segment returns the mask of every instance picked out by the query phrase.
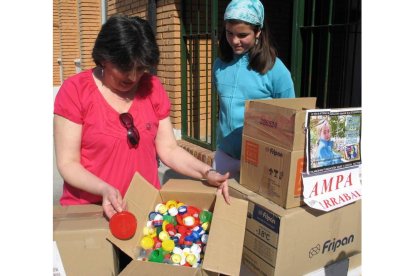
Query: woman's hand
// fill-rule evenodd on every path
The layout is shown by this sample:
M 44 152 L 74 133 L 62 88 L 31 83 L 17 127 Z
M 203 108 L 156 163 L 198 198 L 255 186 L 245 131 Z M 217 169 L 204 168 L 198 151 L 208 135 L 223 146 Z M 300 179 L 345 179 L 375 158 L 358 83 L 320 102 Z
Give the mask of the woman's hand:
M 213 169 L 211 169 L 206 172 L 206 179 L 209 184 L 217 187 L 217 194 L 223 196 L 227 204 L 230 204 L 230 200 L 229 191 L 227 180 L 229 178 L 230 174 L 229 172 L 223 175 Z
M 102 195 L 102 205 L 105 215 L 110 219 L 115 213 L 120 212 L 126 209 L 126 202 L 122 197 L 119 191 L 115 188 L 109 185 L 103 190 Z

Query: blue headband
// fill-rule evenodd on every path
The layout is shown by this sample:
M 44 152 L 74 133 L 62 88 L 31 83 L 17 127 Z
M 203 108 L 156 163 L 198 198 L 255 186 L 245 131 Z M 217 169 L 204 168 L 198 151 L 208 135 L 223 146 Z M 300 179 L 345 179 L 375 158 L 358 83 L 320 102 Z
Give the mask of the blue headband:
M 243 21 L 255 25 L 259 25 L 262 29 L 264 18 L 264 8 L 262 4 L 259 0 L 232 0 L 228 5 L 225 11 L 224 16 L 224 20 L 234 19 Z

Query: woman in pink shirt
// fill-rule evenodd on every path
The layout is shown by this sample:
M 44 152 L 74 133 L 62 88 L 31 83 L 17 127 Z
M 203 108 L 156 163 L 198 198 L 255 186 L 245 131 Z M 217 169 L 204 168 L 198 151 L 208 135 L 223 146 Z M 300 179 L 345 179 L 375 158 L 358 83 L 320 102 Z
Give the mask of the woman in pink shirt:
M 210 166 L 198 160 L 179 146 L 175 139 L 169 115 L 171 105 L 167 94 L 157 77 L 149 73 L 149 69 L 157 67 L 159 60 L 159 50 L 154 36 L 148 22 L 138 17 L 130 17 L 117 15 L 110 18 L 102 27 L 95 42 L 92 55 L 97 67 L 82 72 L 65 80 L 56 97 L 54 107 L 54 137 L 58 169 L 64 180 L 63 194 L 60 200 L 61 205 L 87 204 L 96 203 L 102 204 L 104 211 L 108 218 L 125 208 L 124 196 L 135 172 L 138 172 L 155 187 L 160 188 L 157 157 L 165 164 L 179 173 L 198 179 L 205 178 L 210 185 L 215 186 L 229 204 L 229 199 L 227 181 L 229 174 L 222 175 L 212 170 Z

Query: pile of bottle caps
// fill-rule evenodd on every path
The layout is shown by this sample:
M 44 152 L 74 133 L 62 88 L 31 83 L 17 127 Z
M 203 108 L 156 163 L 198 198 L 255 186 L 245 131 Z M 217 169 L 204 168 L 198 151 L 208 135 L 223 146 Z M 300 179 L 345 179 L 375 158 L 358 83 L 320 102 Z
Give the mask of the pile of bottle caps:
M 197 267 L 201 265 L 208 238 L 208 234 L 212 218 L 212 213 L 207 210 L 201 210 L 194 206 L 185 205 L 184 203 L 173 200 L 170 200 L 164 203 L 160 203 L 155 206 L 155 210 L 149 213 L 147 223 L 143 230 L 143 236 L 140 242 L 140 248 L 137 260 L 165 263 L 184 266 Z

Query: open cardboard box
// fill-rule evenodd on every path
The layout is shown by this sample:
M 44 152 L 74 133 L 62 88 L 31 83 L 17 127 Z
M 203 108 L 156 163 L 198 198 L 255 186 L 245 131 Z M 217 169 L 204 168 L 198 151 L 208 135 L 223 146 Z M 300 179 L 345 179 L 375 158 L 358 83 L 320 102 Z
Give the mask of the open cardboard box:
M 199 181 L 184 179 L 171 179 L 158 191 L 140 175 L 136 173 L 125 196 L 129 212 L 133 213 L 137 217 L 138 225 L 135 235 L 130 240 L 120 240 L 109 234 L 108 239 L 115 245 L 133 259 L 119 275 L 178 275 L 182 276 L 191 275 L 216 275 L 220 274 L 231 275 L 239 275 L 246 223 L 247 208 L 248 204 L 244 199 L 231 198 L 231 205 L 226 204 L 221 194 L 216 196 L 216 188 L 206 185 Z M 169 200 L 176 200 L 197 207 L 201 210 L 206 209 L 213 213 L 205 255 L 201 267 L 197 268 L 176 266 L 167 264 L 142 261 L 137 260 L 140 241 L 143 235 L 142 231 L 148 219 L 148 215 L 158 203 L 165 202 Z

